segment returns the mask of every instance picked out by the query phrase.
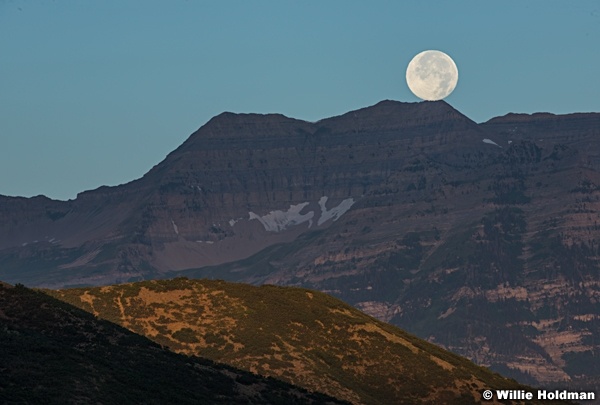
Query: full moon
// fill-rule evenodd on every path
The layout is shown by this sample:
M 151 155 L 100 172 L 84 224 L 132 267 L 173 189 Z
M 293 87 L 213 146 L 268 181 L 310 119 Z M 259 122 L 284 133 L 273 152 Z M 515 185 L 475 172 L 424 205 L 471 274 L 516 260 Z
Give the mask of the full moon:
M 427 50 L 416 55 L 409 64 L 406 73 L 406 81 L 411 91 L 418 97 L 424 100 L 433 101 L 443 99 L 452 93 L 456 86 L 458 81 L 458 70 L 456 65 L 452 59 L 446 54 L 440 51 L 434 50 Z

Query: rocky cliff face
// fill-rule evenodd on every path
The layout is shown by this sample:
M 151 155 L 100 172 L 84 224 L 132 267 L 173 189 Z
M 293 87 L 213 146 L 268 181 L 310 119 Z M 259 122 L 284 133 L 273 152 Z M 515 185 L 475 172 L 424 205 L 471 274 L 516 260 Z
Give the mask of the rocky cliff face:
M 50 287 L 81 284 L 104 284 L 182 274 L 256 283 L 300 285 L 332 293 L 368 313 L 395 324 L 486 365 L 531 383 L 597 384 L 600 374 L 598 357 L 600 280 L 598 270 L 600 176 L 598 168 L 600 114 L 551 115 L 508 115 L 477 125 L 444 102 L 405 103 L 389 101 L 311 124 L 278 115 L 220 114 L 197 131 L 181 146 L 139 180 L 117 187 L 105 187 L 80 194 L 76 200 L 61 203 L 40 197 L 32 199 L 0 198 L 0 280 Z
M 82 193 L 73 201 L 61 202 L 39 197 L 33 199 L 3 198 L 0 213 L 1 234 L 0 245 L 7 259 L 1 276 L 10 281 L 26 282 L 32 285 L 99 284 L 151 277 L 170 271 L 223 263 L 245 258 L 273 244 L 292 241 L 304 231 L 326 228 L 367 195 L 388 187 L 403 166 L 419 166 L 419 157 L 427 154 L 443 165 L 466 166 L 476 155 L 490 153 L 492 148 L 481 142 L 481 131 L 475 124 L 445 103 L 406 104 L 387 101 L 372 107 L 313 123 L 304 122 L 279 115 L 236 114 L 224 113 L 212 119 L 141 179 L 116 187 L 104 187 Z M 44 257 L 60 258 L 51 263 L 46 260 L 29 260 L 40 255 Z

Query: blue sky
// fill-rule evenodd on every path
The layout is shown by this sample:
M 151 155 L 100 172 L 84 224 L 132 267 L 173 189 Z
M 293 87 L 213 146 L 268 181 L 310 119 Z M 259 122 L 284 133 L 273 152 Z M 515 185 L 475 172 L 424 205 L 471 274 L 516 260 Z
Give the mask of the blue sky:
M 225 111 L 266 113 L 273 112 L 313 121 L 377 103 L 382 100 L 418 101 L 405 84 L 405 70 L 412 57 L 425 49 L 443 50 L 455 60 L 460 74 L 458 86 L 446 101 L 478 123 L 509 112 L 543 112 L 558 113 L 600 111 L 600 3 L 596 1 L 303 1 L 136 1 L 0 0 L 0 194 L 26 196 L 43 194 L 55 199 L 70 199 L 83 190 L 124 183 L 140 177 L 213 116 Z

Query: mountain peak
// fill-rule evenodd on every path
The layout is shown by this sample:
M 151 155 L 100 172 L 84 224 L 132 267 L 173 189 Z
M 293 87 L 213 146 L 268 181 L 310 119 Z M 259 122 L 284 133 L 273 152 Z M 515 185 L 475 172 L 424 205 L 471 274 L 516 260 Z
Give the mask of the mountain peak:
M 264 114 L 258 113 L 238 113 L 226 111 L 215 116 L 208 121 L 206 125 L 210 124 L 213 125 L 227 122 L 250 121 L 272 121 L 285 120 L 289 120 L 292 118 L 287 117 L 282 114 L 278 113 L 268 113 Z
M 402 114 L 400 115 L 412 114 L 418 111 L 427 114 L 438 114 L 443 113 L 458 112 L 444 100 L 437 101 L 407 102 L 385 99 L 371 106 L 366 107 L 343 114 L 338 116 L 374 114 L 379 116 L 383 114 Z M 330 117 L 334 119 L 338 117 Z
M 209 139 L 238 139 L 242 137 L 247 139 L 260 138 L 265 134 L 274 131 L 284 134 L 288 132 L 292 127 L 304 127 L 312 125 L 305 121 L 290 118 L 282 114 L 274 113 L 265 114 L 251 113 L 242 113 L 224 112 L 212 118 L 204 125 L 191 135 L 185 143 L 180 147 L 187 148 L 190 144 L 194 145 L 201 140 L 203 142 Z
M 400 130 L 407 128 L 420 127 L 443 123 L 460 123 L 461 126 L 474 128 L 476 124 L 444 101 L 403 102 L 391 100 L 383 100 L 372 106 L 348 112 L 342 115 L 321 120 L 319 124 L 335 127 L 346 127 L 350 126 L 359 131 L 381 130 L 385 131 Z
M 486 124 L 494 124 L 508 122 L 528 122 L 538 120 L 545 120 L 550 119 L 557 116 L 555 114 L 544 112 L 537 113 L 530 114 L 526 113 L 508 113 L 502 116 L 494 117 L 489 120 L 484 123 Z

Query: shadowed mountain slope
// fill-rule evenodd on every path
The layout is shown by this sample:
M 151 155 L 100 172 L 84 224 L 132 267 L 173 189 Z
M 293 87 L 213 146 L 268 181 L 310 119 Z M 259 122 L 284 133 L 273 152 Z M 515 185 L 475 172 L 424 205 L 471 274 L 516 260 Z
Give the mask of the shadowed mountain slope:
M 281 115 L 238 114 L 224 113 L 212 119 L 142 178 L 124 185 L 83 192 L 74 200 L 65 202 L 50 200 L 41 196 L 32 199 L 0 197 L 0 277 L 6 281 L 52 287 L 77 284 L 103 284 L 155 277 L 170 271 L 223 263 L 245 258 L 273 244 L 291 241 L 308 229 L 325 229 L 366 195 L 388 189 L 397 171 L 407 165 L 412 166 L 425 152 L 443 166 L 461 167 L 473 160 L 473 156 L 496 151 L 481 142 L 482 136 L 477 125 L 444 102 L 404 103 L 385 101 L 371 107 L 314 123 L 291 119 Z
M 284 380 L 311 390 L 317 390 L 355 403 L 372 404 L 429 403 L 460 404 L 479 403 L 483 389 L 524 389 L 521 385 L 475 365 L 467 360 L 364 314 L 339 300 L 319 292 L 297 288 L 270 286 L 257 287 L 227 282 L 179 278 L 171 280 L 142 282 L 104 287 L 71 289 L 46 292 L 56 297 L 145 336 L 177 352 L 202 356 L 237 367 Z
M 179 355 L 168 351 L 145 338 L 42 293 L 19 286 L 15 287 L 0 282 L 0 403 L 5 404 L 82 404 L 86 403 L 121 404 L 230 404 L 234 403 L 279 404 L 326 404 L 343 403 L 321 394 L 314 394 L 274 379 L 267 379 L 204 359 Z

